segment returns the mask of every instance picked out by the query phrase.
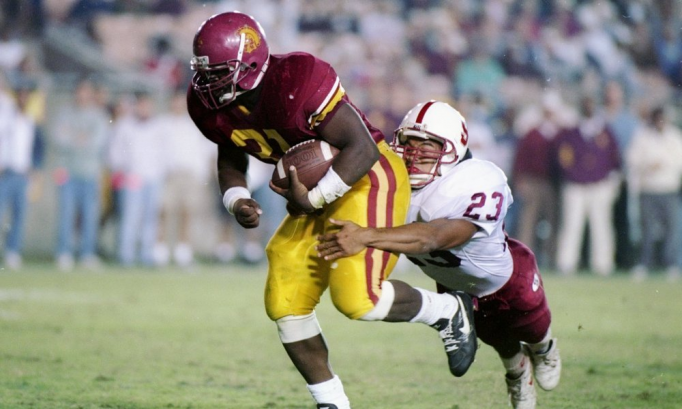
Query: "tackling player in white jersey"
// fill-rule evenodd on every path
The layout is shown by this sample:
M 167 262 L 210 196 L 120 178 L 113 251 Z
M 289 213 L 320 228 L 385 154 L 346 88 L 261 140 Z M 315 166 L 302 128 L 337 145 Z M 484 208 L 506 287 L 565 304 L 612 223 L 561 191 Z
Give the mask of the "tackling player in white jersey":
M 403 158 L 408 169 L 412 191 L 407 225 L 391 228 L 363 228 L 351 222 L 331 220 L 342 228 L 338 232 L 322 235 L 317 249 L 321 257 L 332 260 L 351 255 L 370 247 L 404 254 L 437 282 L 441 291 L 461 290 L 473 295 L 478 308 L 475 314 L 475 327 L 479 339 L 494 348 L 498 353 L 506 370 L 505 379 L 512 404 L 515 409 L 535 408 L 536 396 L 533 377 L 544 390 L 553 390 L 560 380 L 561 363 L 556 339 L 551 336 L 551 317 L 534 254 L 524 244 L 507 236 L 504 230 L 504 218 L 513 198 L 504 172 L 491 162 L 475 159 L 468 149 L 468 133 L 464 119 L 458 111 L 444 102 L 429 101 L 417 105 L 406 115 L 395 135 L 393 147 Z

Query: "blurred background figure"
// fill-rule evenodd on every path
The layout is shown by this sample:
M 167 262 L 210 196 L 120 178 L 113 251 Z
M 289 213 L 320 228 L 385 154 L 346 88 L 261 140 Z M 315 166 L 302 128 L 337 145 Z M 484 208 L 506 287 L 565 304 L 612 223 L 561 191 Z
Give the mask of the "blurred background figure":
M 144 70 L 148 73 L 161 81 L 165 88 L 172 89 L 184 88 L 185 82 L 187 80 L 186 65 L 178 56 L 173 53 L 171 40 L 167 37 L 162 35 L 150 39 L 152 52 L 150 56 L 144 63 Z
M 122 173 L 114 172 L 111 166 L 111 150 L 114 137 L 120 124 L 127 122 L 123 119 L 131 115 L 134 107 L 134 96 L 126 94 L 122 94 L 112 98 L 107 97 L 105 108 L 108 119 L 105 153 L 105 164 L 102 175 L 102 186 L 101 191 L 102 201 L 99 225 L 100 235 L 98 239 L 98 254 L 108 258 L 115 258 L 116 246 L 115 242 L 120 218 L 119 192 L 122 187 Z M 103 93 L 99 93 L 100 103 L 104 103 Z
M 561 206 L 562 210 L 558 241 L 557 267 L 560 273 L 567 275 L 575 274 L 579 266 L 585 226 L 589 225 L 589 265 L 592 271 L 600 275 L 608 275 L 613 272 L 615 260 L 615 241 L 613 225 L 613 207 L 620 181 L 619 171 L 621 166 L 621 160 L 616 141 L 603 116 L 598 113 L 594 97 L 584 95 L 580 102 L 580 117 L 576 126 L 563 131 L 556 137 L 557 155 L 561 179 Z
M 627 173 L 622 179 L 614 209 L 614 217 L 616 237 L 616 266 L 627 269 L 631 268 L 634 262 L 635 248 L 634 244 L 639 238 L 639 229 L 637 212 L 638 202 L 628 185 Z M 603 93 L 603 108 L 608 127 L 611 129 L 616 140 L 621 158 L 625 158 L 635 131 L 639 125 L 639 119 L 626 99 L 622 84 L 618 81 L 613 80 L 606 82 Z M 629 169 L 625 167 L 626 174 Z
M 14 95 L 16 103 L 9 98 L 7 94 L 0 95 L 0 224 L 3 236 L 7 232 L 5 244 L 4 263 L 10 269 L 18 269 L 22 267 L 23 261 L 22 252 L 23 248 L 24 228 L 28 204 L 27 190 L 34 165 L 34 151 L 36 136 L 36 125 L 26 109 L 30 94 L 30 89 L 19 88 L 15 90 Z M 5 223 L 5 209 L 12 213 Z M 0 85 L 0 93 L 4 93 L 4 85 Z
M 678 257 L 682 244 L 680 222 L 680 189 L 682 185 L 682 132 L 669 121 L 664 107 L 659 106 L 651 110 L 647 123 L 636 132 L 626 157 L 633 190 L 638 195 L 640 202 L 640 215 L 642 235 L 640 256 L 632 273 L 634 279 L 641 280 L 647 277 L 649 271 L 660 265 L 666 270 L 669 279 L 676 280 L 680 278 L 680 267 Z M 656 243 L 661 243 L 662 251 L 660 263 L 656 253 Z
M 78 82 L 73 93 L 73 101 L 62 108 L 56 117 L 51 139 L 56 158 L 56 167 L 54 171 L 54 179 L 58 189 L 58 206 L 56 259 L 59 270 L 71 270 L 74 266 L 74 252 L 78 255 L 81 264 L 87 268 L 97 268 L 101 264 L 97 255 L 98 234 L 100 213 L 100 187 L 107 139 L 108 117 L 95 99 L 96 88 L 93 82 L 84 78 Z
M 543 267 L 554 268 L 559 209 L 558 188 L 558 178 L 553 149 L 556 137 L 561 130 L 561 122 L 559 118 L 563 105 L 560 94 L 555 90 L 545 92 L 542 98 L 539 115 L 531 129 L 523 134 L 517 145 L 512 176 L 515 197 L 519 199 L 521 209 L 518 223 L 517 236 L 519 240 L 527 244 L 538 256 L 538 263 Z
M 112 138 L 109 155 L 112 171 L 119 187 L 118 195 L 120 216 L 117 244 L 118 261 L 124 266 L 132 266 L 139 262 L 146 266 L 154 266 L 153 250 L 157 239 L 159 211 L 165 165 L 161 147 L 165 145 L 164 134 L 164 127 L 155 115 L 154 101 L 148 93 L 141 92 L 136 95 L 133 114 L 121 119 Z
M 194 260 L 194 253 L 192 235 L 193 226 L 197 225 L 201 216 L 209 209 L 205 204 L 209 202 L 208 198 L 214 164 L 213 160 L 215 145 L 203 136 L 198 130 L 187 113 L 186 102 L 186 93 L 183 89 L 175 92 L 171 98 L 169 112 L 158 118 L 163 129 L 163 145 L 158 147 L 163 153 L 166 173 L 162 199 L 159 228 L 159 238 L 154 249 L 154 260 L 157 265 L 167 265 L 171 260 L 176 264 L 183 267 L 190 266 Z

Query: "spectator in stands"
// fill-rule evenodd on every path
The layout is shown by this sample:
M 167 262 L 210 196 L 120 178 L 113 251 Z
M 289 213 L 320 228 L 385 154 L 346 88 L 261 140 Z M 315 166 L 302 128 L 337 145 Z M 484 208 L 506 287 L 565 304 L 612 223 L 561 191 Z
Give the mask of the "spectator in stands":
M 556 153 L 562 182 L 561 201 L 562 212 L 558 240 L 557 266 L 560 273 L 568 275 L 575 273 L 579 265 L 583 236 L 586 223 L 590 225 L 590 250 L 589 259 L 591 270 L 600 275 L 610 275 L 614 268 L 615 256 L 613 222 L 613 205 L 617 195 L 620 178 L 618 174 L 621 164 L 617 143 L 603 116 L 597 112 L 595 98 L 588 95 L 582 97 L 580 105 L 581 116 L 576 126 L 558 133 L 556 144 L 557 148 Z
M 56 252 L 57 265 L 60 270 L 71 270 L 74 265 L 74 253 L 78 254 L 81 264 L 87 268 L 97 268 L 101 264 L 96 254 L 97 248 L 100 208 L 100 186 L 104 162 L 105 147 L 107 140 L 108 118 L 103 110 L 95 102 L 96 87 L 91 80 L 83 79 L 76 85 L 73 96 L 73 103 L 65 106 L 58 114 L 55 121 L 52 140 L 57 163 L 54 173 L 55 181 L 58 187 L 58 228 Z M 74 245 L 78 237 L 80 241 L 78 246 Z
M 458 66 L 455 75 L 454 81 L 455 95 L 472 95 L 478 92 L 483 97 L 490 100 L 497 101 L 498 92 L 501 84 L 506 75 L 500 63 L 492 57 L 491 51 L 488 44 L 484 41 L 482 37 L 476 37 L 471 40 L 470 45 L 471 57 L 462 61 Z
M 652 24 L 653 32 L 653 44 L 657 56 L 658 66 L 662 73 L 664 74 L 671 84 L 679 86 L 682 81 L 682 34 L 679 29 L 679 21 L 667 21 L 659 19 L 654 19 Z
M 554 91 L 548 91 L 542 96 L 541 111 L 536 125 L 523 135 L 517 145 L 512 174 L 515 196 L 519 198 L 521 207 L 518 225 L 518 239 L 527 244 L 538 256 L 538 262 L 548 267 L 553 267 L 556 250 L 556 239 L 558 223 L 559 203 L 557 187 L 558 176 L 553 156 L 553 149 L 555 138 L 561 130 L 561 122 L 559 116 L 564 105 L 558 92 Z
M 97 16 L 103 13 L 110 13 L 115 10 L 116 2 L 108 0 L 76 0 L 72 5 L 68 14 L 68 22 L 81 28 L 94 40 L 98 40 L 96 28 L 94 23 Z
M 163 130 L 164 142 L 160 148 L 163 152 L 166 171 L 159 225 L 159 239 L 154 250 L 154 258 L 157 265 L 167 265 L 171 259 L 178 265 L 184 267 L 190 266 L 194 260 L 194 254 L 191 232 L 203 210 L 202 204 L 208 202 L 208 187 L 214 165 L 213 159 L 215 146 L 201 134 L 187 114 L 186 101 L 186 91 L 175 91 L 171 99 L 169 112 L 159 118 Z M 168 247 L 174 244 L 172 254 Z
M 538 60 L 542 58 L 544 52 L 538 39 L 539 33 L 539 29 L 535 15 L 527 10 L 521 10 L 514 16 L 513 25 L 513 30 L 503 37 L 504 45 L 504 52 L 501 58 L 501 62 L 506 72 L 510 75 L 531 78 L 541 78 L 541 73 L 538 64 Z
M 498 165 L 510 179 L 509 181 L 510 187 L 513 183 L 512 177 L 515 157 L 517 150 L 517 146 L 520 139 L 519 130 L 516 124 L 518 113 L 518 108 L 514 106 L 506 106 L 496 115 L 492 122 L 493 132 L 495 136 L 496 145 L 500 152 L 497 159 L 501 162 Z M 519 214 L 519 206 L 510 206 L 505 217 L 505 229 L 511 237 L 516 237 Z
M 26 46 L 20 39 L 16 37 L 12 30 L 12 24 L 3 23 L 5 24 L 0 24 L 0 70 L 8 72 L 17 69 L 26 55 Z
M 614 79 L 606 83 L 603 94 L 604 106 L 604 113 L 608 126 L 612 130 L 617 143 L 621 157 L 625 157 L 634 133 L 639 124 L 639 118 L 626 102 L 625 95 L 622 84 Z M 616 264 L 625 268 L 632 267 L 634 251 L 633 244 L 639 236 L 637 219 L 634 213 L 639 205 L 635 201 L 634 196 L 629 192 L 627 178 L 626 176 L 621 182 L 617 199 L 614 210 L 614 216 L 616 236 Z
M 102 180 L 102 210 L 99 223 L 100 227 L 100 233 L 98 253 L 110 257 L 116 250 L 116 245 L 107 239 L 115 237 L 118 224 L 120 217 L 120 197 L 119 193 L 122 186 L 123 179 L 122 174 L 114 171 L 110 165 L 111 148 L 114 136 L 121 122 L 126 123 L 124 119 L 131 115 L 134 103 L 132 95 L 124 94 L 116 96 L 112 99 L 107 98 L 108 102 L 105 108 L 109 121 L 109 125 L 107 131 L 107 141 L 105 150 L 110 156 L 104 160 L 107 164 L 104 169 Z M 103 96 L 104 92 L 100 90 L 98 93 L 98 101 L 104 102 Z
M 188 72 L 185 68 L 185 64 L 176 56 L 172 53 L 172 43 L 169 37 L 162 35 L 151 39 L 151 56 L 145 62 L 145 71 L 156 78 L 161 80 L 163 85 L 168 89 L 174 89 L 179 88 L 180 84 L 184 84 Z
M 467 118 L 467 128 L 470 135 L 477 136 L 469 141 L 469 148 L 476 157 L 476 158 L 490 161 L 501 167 L 501 159 L 500 155 L 501 151 L 497 145 L 491 124 L 493 110 L 490 106 L 491 104 L 480 92 L 474 92 L 471 94 L 465 94 L 457 101 L 456 105 L 464 117 Z
M 154 101 L 148 93 L 139 92 L 136 96 L 134 114 L 121 120 L 112 137 L 110 148 L 110 160 L 112 171 L 117 174 L 116 178 L 120 183 L 119 196 L 120 221 L 117 247 L 119 263 L 124 266 L 132 266 L 138 262 L 148 266 L 154 266 L 153 251 L 157 239 L 159 210 L 165 164 L 159 147 L 164 145 L 163 127 L 154 114 Z
M 25 112 L 29 94 L 28 89 L 17 89 L 16 94 L 16 105 L 10 102 L 3 96 L 1 101 L 0 114 L 0 222 L 2 226 L 2 231 L 9 231 L 5 242 L 4 263 L 10 269 L 18 269 L 22 267 L 22 256 L 24 225 L 28 204 L 27 191 L 33 166 L 32 160 L 36 129 L 34 122 Z M 8 226 L 4 222 L 4 212 L 8 208 L 11 212 L 11 216 L 8 221 Z
M 680 278 L 680 267 L 676 261 L 682 244 L 680 233 L 680 189 L 682 185 L 682 132 L 668 120 L 664 107 L 659 106 L 651 110 L 647 125 L 638 129 L 628 150 L 626 158 L 634 191 L 639 195 L 641 214 L 642 242 L 640 258 L 633 272 L 633 279 L 642 280 L 648 275 L 648 271 L 658 265 L 655 253 L 655 243 L 662 241 L 662 265 L 667 271 L 669 279 L 674 280 Z
M 623 85 L 629 95 L 636 89 L 636 82 L 634 73 L 635 69 L 631 56 L 627 54 L 623 43 L 626 39 L 621 35 L 619 39 L 618 34 L 623 32 L 624 28 L 616 18 L 615 6 L 610 2 L 592 2 L 584 2 L 577 7 L 577 16 L 583 28 L 580 38 L 585 47 L 585 52 L 591 67 L 595 67 L 601 81 L 618 80 Z

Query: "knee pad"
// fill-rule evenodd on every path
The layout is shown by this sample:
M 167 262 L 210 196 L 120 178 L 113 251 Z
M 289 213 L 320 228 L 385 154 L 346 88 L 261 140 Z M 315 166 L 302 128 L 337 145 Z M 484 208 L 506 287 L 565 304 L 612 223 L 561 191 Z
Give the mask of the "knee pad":
M 388 281 L 384 281 L 382 284 L 382 292 L 379 300 L 372 310 L 358 319 L 365 321 L 380 321 L 386 318 L 393 304 L 395 297 L 395 290 L 392 284 Z
M 280 339 L 282 343 L 291 343 L 304 340 L 315 336 L 322 333 L 314 311 L 307 315 L 298 316 L 290 315 L 286 316 L 275 321 L 277 325 Z

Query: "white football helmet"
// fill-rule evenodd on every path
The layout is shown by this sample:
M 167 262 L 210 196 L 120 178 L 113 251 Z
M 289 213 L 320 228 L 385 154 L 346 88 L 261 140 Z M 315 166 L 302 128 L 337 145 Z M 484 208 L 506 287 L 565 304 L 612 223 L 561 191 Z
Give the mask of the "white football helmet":
M 406 114 L 399 127 L 394 133 L 392 148 L 397 153 L 405 160 L 412 188 L 418 189 L 427 185 L 437 178 L 447 172 L 463 159 L 468 149 L 468 132 L 464 117 L 455 108 L 444 102 L 432 100 L 427 102 L 419 103 Z M 409 137 L 438 141 L 442 146 L 440 151 L 413 147 L 406 144 Z M 437 159 L 430 171 L 425 172 L 418 169 L 413 164 L 420 158 Z

